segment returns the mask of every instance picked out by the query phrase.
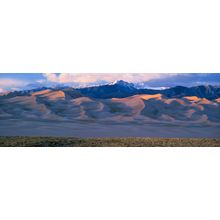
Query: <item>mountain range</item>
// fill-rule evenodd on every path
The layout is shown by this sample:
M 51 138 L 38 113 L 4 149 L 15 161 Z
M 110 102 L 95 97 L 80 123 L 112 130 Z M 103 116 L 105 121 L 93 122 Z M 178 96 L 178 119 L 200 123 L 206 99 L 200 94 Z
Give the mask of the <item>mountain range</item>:
M 9 92 L 1 94 L 1 96 L 6 98 L 11 97 L 19 96 L 30 95 L 34 92 L 43 90 L 48 89 L 55 91 L 61 90 L 65 93 L 67 97 L 72 98 L 83 97 L 87 97 L 100 99 L 119 98 L 123 98 L 135 95 L 142 94 L 162 94 L 168 98 L 181 98 L 185 96 L 196 96 L 199 98 L 205 98 L 211 100 L 215 99 L 220 98 L 220 86 L 203 85 L 192 87 L 177 86 L 175 87 L 164 89 L 158 90 L 160 89 L 145 89 L 137 88 L 133 83 L 129 83 L 122 80 L 119 80 L 111 84 L 82 88 L 74 88 L 65 86 L 47 87 L 42 87 L 34 89 L 19 91 Z
M 140 89 L 136 88 L 134 84 L 119 80 L 112 84 L 94 87 L 85 88 L 77 89 L 82 94 L 89 97 L 96 98 L 123 98 L 139 94 L 157 94 L 159 93 L 164 95 L 169 98 L 180 98 L 186 96 L 196 96 L 199 98 L 206 98 L 212 100 L 220 97 L 220 86 L 204 85 L 193 87 L 187 88 L 189 87 L 178 86 L 166 89 L 161 90 L 149 89 Z

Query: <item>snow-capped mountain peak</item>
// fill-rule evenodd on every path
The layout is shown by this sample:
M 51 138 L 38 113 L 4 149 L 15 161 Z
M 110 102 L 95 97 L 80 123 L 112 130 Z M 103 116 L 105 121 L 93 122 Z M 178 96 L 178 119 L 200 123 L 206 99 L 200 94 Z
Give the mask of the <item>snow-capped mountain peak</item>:
M 134 87 L 134 84 L 132 83 L 127 82 L 123 80 L 117 80 L 109 84 L 112 85 L 119 85 L 129 87 Z

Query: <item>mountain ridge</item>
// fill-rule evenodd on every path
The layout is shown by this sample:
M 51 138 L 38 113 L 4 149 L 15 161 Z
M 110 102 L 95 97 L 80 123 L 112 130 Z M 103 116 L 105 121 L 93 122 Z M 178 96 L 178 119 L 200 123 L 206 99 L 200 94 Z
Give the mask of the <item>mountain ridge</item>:
M 196 96 L 199 98 L 205 98 L 211 100 L 215 99 L 220 98 L 220 86 L 205 85 L 201 85 L 192 87 L 177 86 L 165 89 L 151 89 L 143 88 L 145 89 L 136 88 L 134 83 L 130 83 L 122 80 L 118 80 L 112 83 L 104 85 L 87 87 L 81 88 L 75 88 L 67 86 L 47 87 L 41 87 L 27 90 L 2 93 L 0 97 L 13 97 L 17 96 L 30 95 L 34 92 L 43 90 L 50 89 L 54 91 L 61 90 L 71 98 L 81 97 L 84 96 L 92 98 L 102 99 L 117 98 L 123 98 L 135 95 L 142 94 L 151 94 L 151 95 L 160 93 L 164 95 L 168 98 L 181 98 L 185 96 Z

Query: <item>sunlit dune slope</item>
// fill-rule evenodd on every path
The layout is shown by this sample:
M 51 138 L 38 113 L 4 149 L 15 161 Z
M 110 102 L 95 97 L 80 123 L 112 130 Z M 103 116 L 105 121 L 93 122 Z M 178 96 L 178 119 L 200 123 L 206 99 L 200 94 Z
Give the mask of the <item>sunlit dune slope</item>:
M 47 98 L 49 100 L 53 101 L 63 99 L 64 101 L 65 97 L 65 93 L 62 91 L 58 91 L 42 90 L 44 91 L 37 92 L 32 94 L 32 96 L 38 96 L 42 98 Z

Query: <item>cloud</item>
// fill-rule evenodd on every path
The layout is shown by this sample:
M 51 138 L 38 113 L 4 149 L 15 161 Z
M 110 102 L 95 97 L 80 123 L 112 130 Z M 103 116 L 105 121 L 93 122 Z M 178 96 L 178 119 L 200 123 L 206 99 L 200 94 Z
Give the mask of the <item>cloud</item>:
M 150 87 L 160 87 L 162 86 L 167 87 L 171 87 L 180 85 L 182 86 L 186 86 L 190 87 L 191 86 L 206 85 L 210 84 L 212 85 L 216 85 L 220 84 L 220 74 L 216 73 L 189 73 L 191 74 L 186 73 L 188 74 L 183 74 L 167 75 L 169 76 L 165 75 L 163 77 L 155 79 L 152 79 L 145 83 Z
M 0 93 L 4 93 L 6 91 L 2 88 L 0 88 Z
M 179 85 L 186 86 L 194 86 L 204 84 L 220 84 L 220 74 L 214 74 L 208 73 L 210 74 L 200 73 L 189 73 L 185 74 L 177 73 L 119 73 L 90 73 L 86 74 L 72 73 L 59 73 L 61 74 L 53 73 L 48 73 L 44 75 L 46 82 L 51 82 L 61 84 L 72 85 L 70 86 L 80 87 L 96 85 L 105 84 L 113 82 L 117 80 L 123 80 L 128 82 L 137 83 L 141 86 L 146 87 L 152 88 L 161 87 L 170 87 Z
M 51 73 L 44 73 L 43 75 L 46 79 L 47 81 L 54 82 L 59 82 L 59 75 L 61 74 Z
M 47 81 L 59 83 L 75 83 L 88 84 L 100 82 L 104 82 L 109 83 L 121 79 L 119 80 L 124 80 L 128 82 L 135 82 L 148 81 L 148 80 L 157 78 L 161 77 L 161 74 L 153 73 L 149 74 L 143 73 L 126 73 L 122 74 L 112 73 L 107 73 L 103 74 L 97 73 L 84 74 L 70 73 L 62 73 L 58 74 L 52 73 L 47 73 L 42 75 L 47 79 Z
M 13 88 L 22 88 L 22 87 L 27 85 L 28 83 L 27 81 L 14 79 L 6 78 L 1 78 L 0 81 L 0 88 L 5 90 Z
M 1 90 L 8 91 L 15 90 L 15 88 L 19 90 L 24 89 L 29 89 L 46 86 L 51 87 L 59 85 L 64 85 L 74 87 L 79 87 L 94 86 L 106 84 L 113 82 L 117 80 L 123 80 L 129 82 L 136 83 L 137 86 L 141 88 L 145 87 L 149 88 L 170 87 L 179 85 L 186 86 L 193 86 L 205 84 L 220 84 L 220 74 L 214 74 L 197 73 L 189 74 L 151 73 L 87 73 L 83 74 L 77 73 L 43 73 L 45 74 L 40 74 L 37 77 L 32 74 L 25 74 L 21 75 L 13 74 L 8 74 L 5 76 L 0 76 L 0 86 Z

